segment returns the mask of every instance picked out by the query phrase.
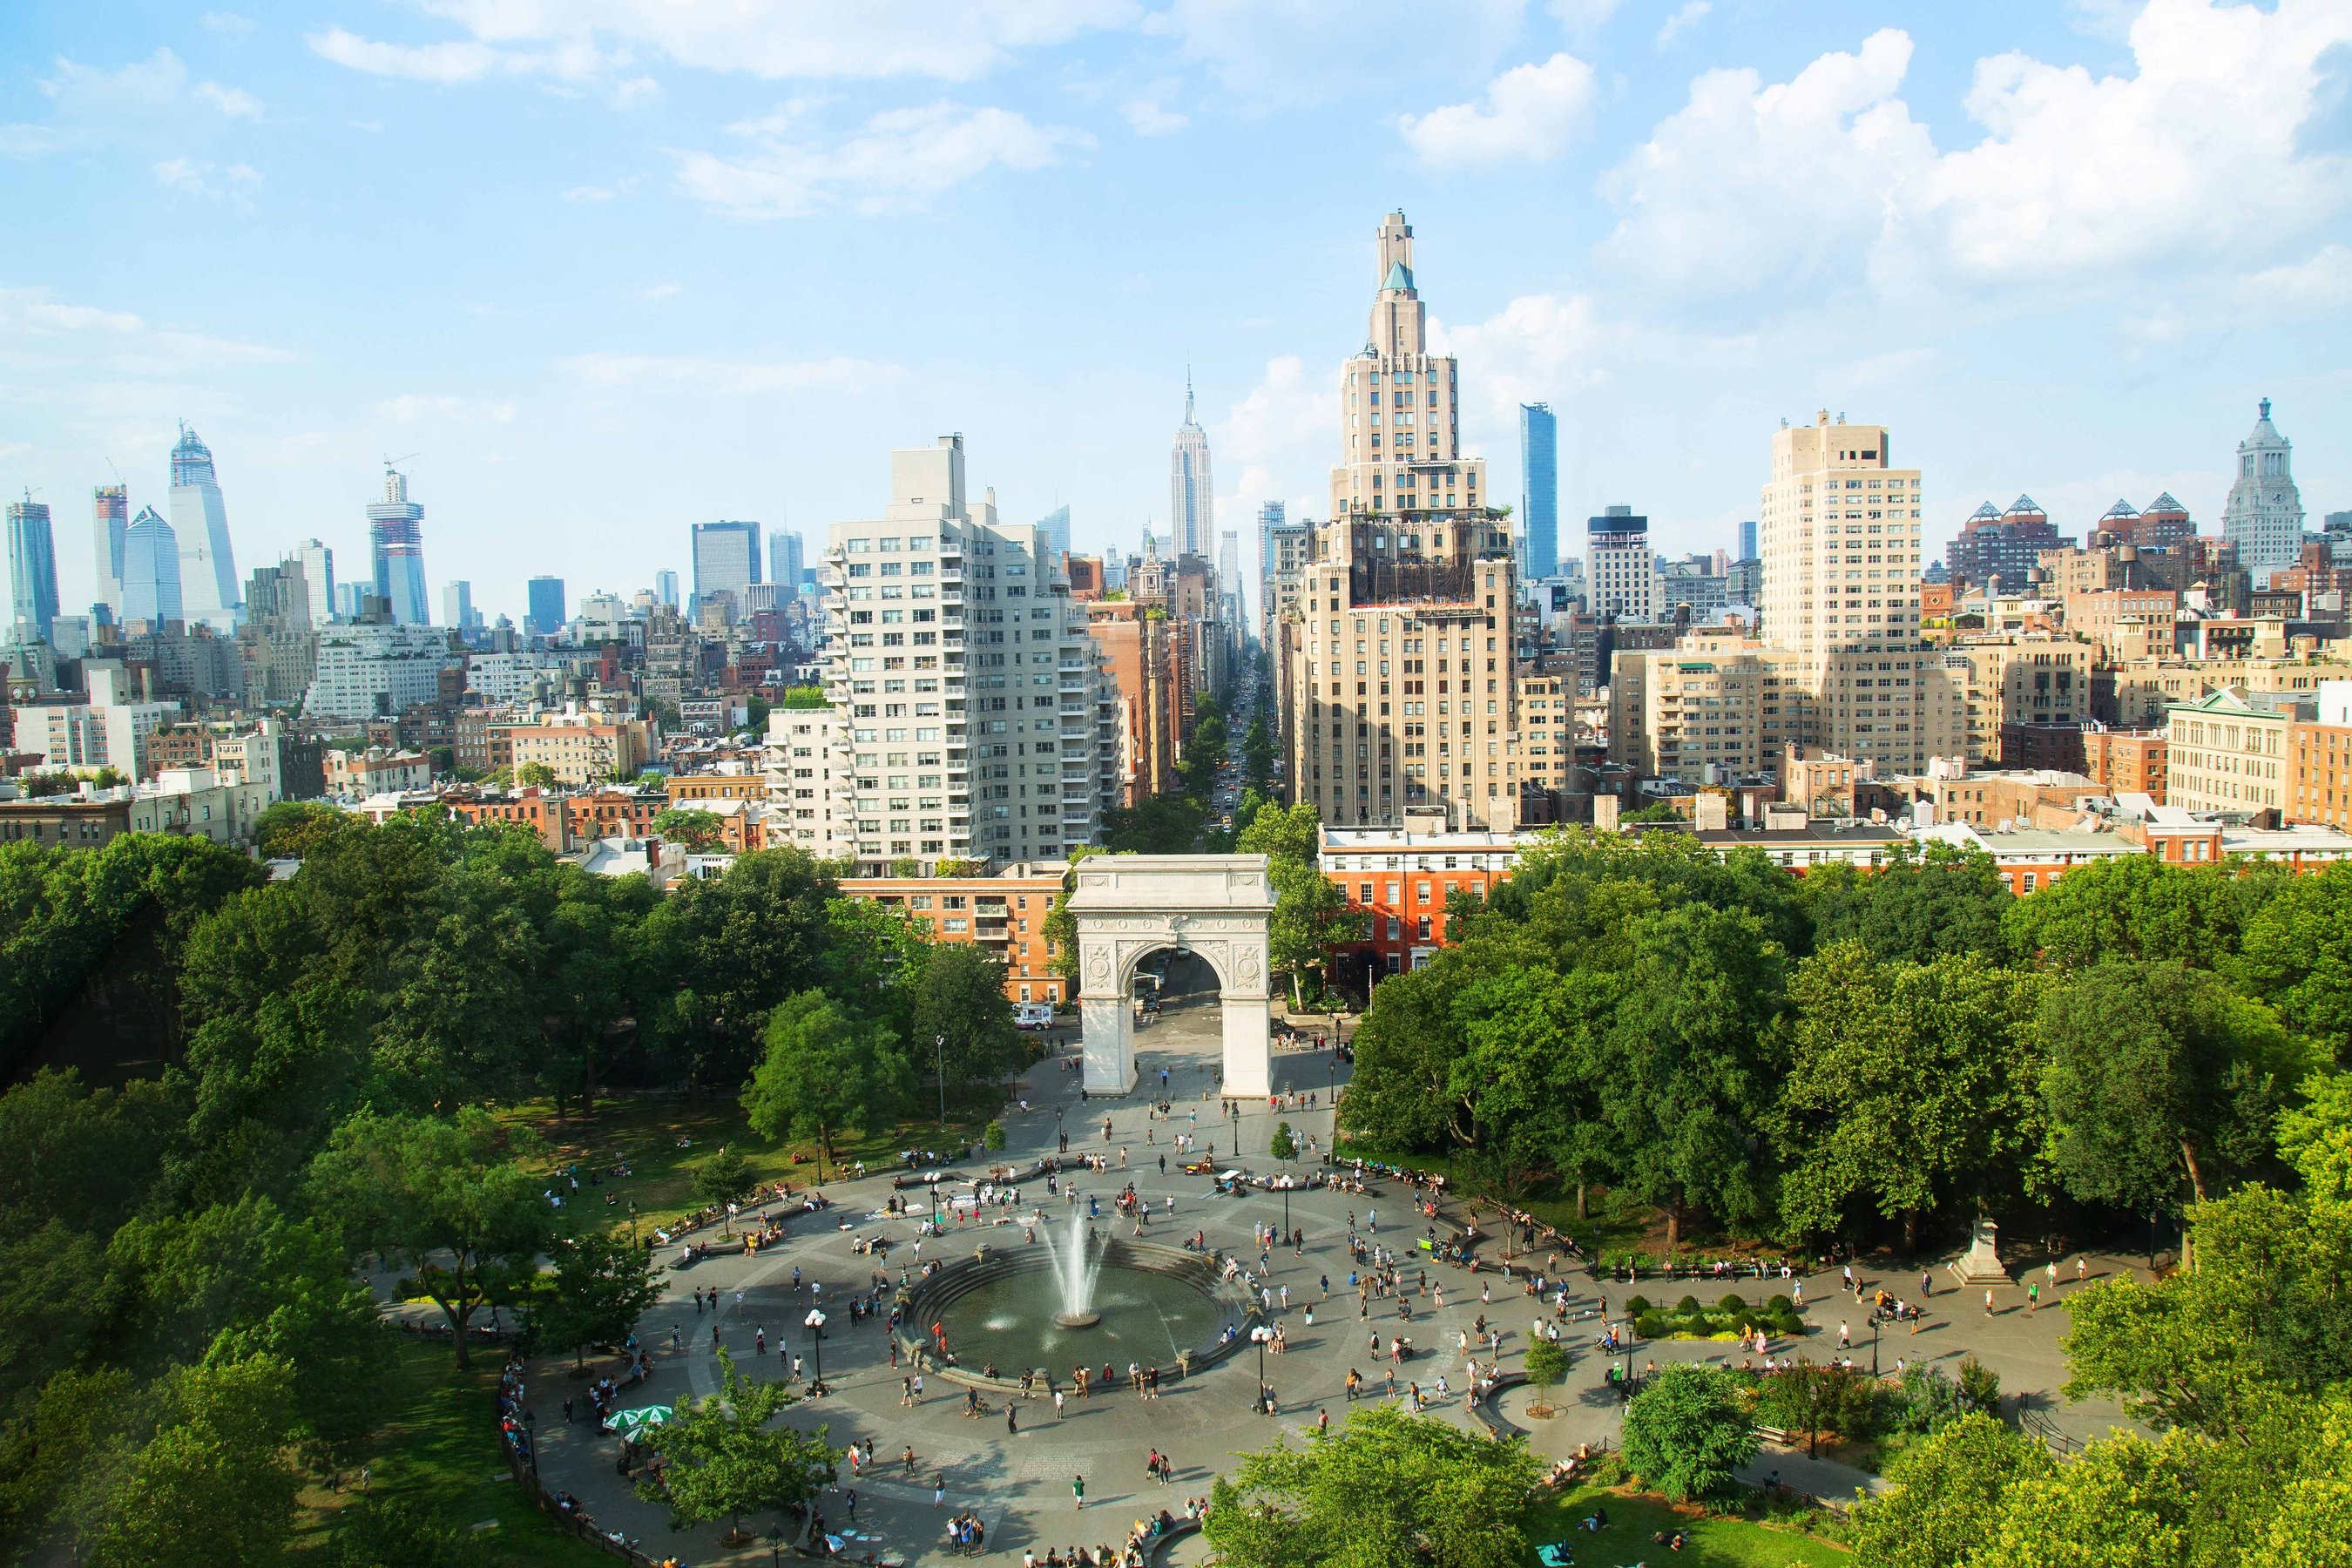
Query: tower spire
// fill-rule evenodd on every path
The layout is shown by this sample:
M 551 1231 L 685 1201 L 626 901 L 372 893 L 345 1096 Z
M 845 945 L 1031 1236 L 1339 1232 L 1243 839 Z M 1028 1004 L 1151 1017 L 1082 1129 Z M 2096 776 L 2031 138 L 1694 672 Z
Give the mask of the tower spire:
M 1192 370 L 1189 362 L 1187 367 L 1186 399 L 1183 423 L 1188 426 L 1194 424 L 1194 405 L 1195 402 Z

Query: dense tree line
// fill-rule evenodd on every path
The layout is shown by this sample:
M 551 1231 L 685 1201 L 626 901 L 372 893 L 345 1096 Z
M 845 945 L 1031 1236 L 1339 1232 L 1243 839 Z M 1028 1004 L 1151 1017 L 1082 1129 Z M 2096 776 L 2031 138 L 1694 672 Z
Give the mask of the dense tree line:
M 527 831 L 419 814 L 376 824 L 299 805 L 265 815 L 265 851 L 301 861 L 288 879 L 205 841 L 128 835 L 98 850 L 0 846 L 0 1060 L 22 1061 L 126 989 L 166 1038 L 160 1072 L 99 1088 L 72 1073 L 40 1071 L 0 1096 L 0 1555 L 16 1561 L 62 1537 L 87 1563 L 154 1563 L 157 1540 L 202 1541 L 205 1552 L 168 1561 L 276 1562 L 301 1476 L 354 1463 L 373 1439 L 393 1351 L 373 1300 L 350 1267 L 362 1254 L 399 1266 L 442 1310 L 463 1361 L 466 1327 L 489 1304 L 518 1308 L 550 1348 L 572 1349 L 624 1335 L 650 1294 L 646 1257 L 546 1202 L 548 1153 L 504 1108 L 542 1094 L 571 1115 L 623 1084 L 743 1092 L 762 1132 L 823 1141 L 886 1124 L 935 1069 L 953 1097 L 994 1082 L 1026 1061 L 993 957 L 971 944 L 932 946 L 907 915 L 842 897 L 829 868 L 790 848 L 738 857 L 726 875 L 659 894 L 643 878 L 601 879 L 560 863 Z M 414 1521 L 363 1509 L 342 1516 L 354 1568 Z
M 1342 1113 L 1351 1134 L 1383 1149 L 1453 1154 L 1492 1190 L 1518 1196 L 1606 1186 L 1655 1206 L 1673 1246 L 1698 1217 L 1736 1235 L 1812 1247 L 1836 1242 L 1946 1246 L 1974 1212 L 2041 1213 L 2062 1202 L 2095 1225 L 2147 1224 L 2254 1181 L 2286 1179 L 2273 1137 L 2280 1117 L 2333 1081 L 2352 1032 L 2352 866 L 2302 878 L 2265 866 L 2179 867 L 2136 856 L 2074 869 L 2047 891 L 2013 899 L 1987 858 L 1935 848 L 1866 875 L 1838 867 L 1795 879 L 1753 852 L 1721 858 L 1681 834 L 1615 835 L 1554 834 L 1486 904 L 1456 900 L 1461 941 L 1378 988 L 1358 1041 L 1357 1078 Z

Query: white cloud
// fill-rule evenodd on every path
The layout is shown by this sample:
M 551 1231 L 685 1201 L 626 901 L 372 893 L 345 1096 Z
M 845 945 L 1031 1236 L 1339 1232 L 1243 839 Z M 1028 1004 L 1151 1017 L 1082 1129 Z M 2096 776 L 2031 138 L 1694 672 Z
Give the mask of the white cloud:
M 701 151 L 675 152 L 678 186 L 687 196 L 729 216 L 748 218 L 794 216 L 845 205 L 863 214 L 911 209 L 996 165 L 1027 172 L 1056 163 L 1067 149 L 1091 144 L 1091 139 L 1076 131 L 1035 125 L 1019 113 L 997 108 L 972 109 L 942 100 L 874 116 L 851 136 L 829 142 L 798 133 L 803 112 L 797 105 L 731 129 L 760 142 L 759 151 L 735 158 Z
M 113 69 L 91 67 L 68 58 L 58 58 L 38 86 L 54 106 L 59 127 L 48 132 L 57 146 L 77 138 L 118 137 L 130 129 L 178 118 L 193 100 L 228 119 L 260 119 L 264 108 L 260 100 L 247 90 L 208 80 L 192 82 L 186 65 L 169 47 L 159 47 L 150 56 Z
M 0 287 L 0 367 L 17 373 L 65 372 L 153 377 L 192 373 L 213 374 L 230 367 L 278 363 L 293 357 L 281 350 L 151 323 L 136 312 L 59 300 L 46 289 Z
M 194 90 L 198 98 L 228 118 L 260 119 L 263 111 L 262 102 L 252 94 L 241 89 L 226 88 L 214 82 L 206 81 L 197 84 Z
M 68 137 L 49 127 L 27 123 L 0 124 L 0 156 L 23 159 L 41 156 L 60 150 L 70 143 Z
M 1402 114 L 1397 122 L 1404 139 L 1424 163 L 1440 167 L 1510 159 L 1540 159 L 1557 153 L 1583 123 L 1596 95 L 1592 68 L 1573 56 L 1561 51 L 1542 63 L 1518 66 L 1489 82 L 1481 102 L 1449 105 L 1419 116 Z
M 1179 58 L 1200 66 L 1246 106 L 1268 106 L 1318 101 L 1353 89 L 1483 79 L 1520 28 L 1525 0 L 1454 0 L 1437 13 L 1417 0 L 1175 0 L 1146 19 L 1146 29 L 1177 38 Z
M 2271 10 L 2210 0 L 2148 0 L 2131 21 L 2132 73 L 2103 76 L 2013 53 L 1979 59 L 1964 107 L 1981 132 L 1971 145 L 1941 153 L 1899 94 L 1913 50 L 1909 37 L 1891 28 L 1874 34 L 1856 53 L 1824 53 L 1784 83 L 1766 84 L 1753 69 L 1707 71 L 1693 81 L 1688 101 L 1603 183 L 1623 215 L 1601 254 L 1629 276 L 1663 291 L 1697 295 L 1874 279 L 1883 289 L 2020 289 L 2149 274 L 2234 273 L 2302 251 L 2352 204 L 2352 160 L 2309 139 L 2340 94 L 2330 56 L 2352 45 L 2352 8 L 2336 0 L 2279 0 Z
M 328 60 L 370 74 L 450 85 L 478 80 L 508 68 L 509 57 L 476 42 L 451 42 L 417 46 L 403 46 L 366 39 L 338 26 L 305 37 L 312 50 Z
M 1286 354 L 1267 361 L 1257 384 L 1209 426 L 1222 487 L 1215 502 L 1223 517 L 1251 520 L 1242 529 L 1245 541 L 1254 539 L 1257 508 L 1269 500 L 1286 502 L 1292 520 L 1322 514 L 1328 505 L 1328 468 L 1340 431 L 1337 384 L 1325 374 L 1311 377 L 1302 358 Z
M 658 300 L 675 297 L 683 291 L 681 286 L 674 282 L 665 282 L 650 286 L 641 291 L 642 297 L 649 300 Z
M 1516 407 L 1522 402 L 1551 400 L 1603 384 L 1611 374 L 1611 362 L 1628 346 L 1630 329 L 1602 320 L 1590 296 L 1534 294 L 1513 299 L 1503 310 L 1483 321 L 1457 326 L 1439 321 L 1432 324 L 1433 351 L 1456 356 L 1478 369 L 1475 378 L 1465 378 L 1474 409 L 1488 428 L 1507 428 L 1516 421 Z
M 616 82 L 608 98 L 613 107 L 625 110 L 657 101 L 665 95 L 660 82 L 653 77 L 641 76 Z
M 204 14 L 200 18 L 200 24 L 209 30 L 230 34 L 242 34 L 250 30 L 253 25 L 249 19 L 236 14 L 215 11 Z
M 577 204 L 599 204 L 612 200 L 619 193 L 613 187 L 582 184 L 567 189 L 562 193 L 562 200 Z
M 2049 65 L 2015 52 L 1979 61 L 1966 107 L 1986 138 L 1939 161 L 1918 194 L 1935 226 L 1927 241 L 1964 276 L 2003 279 L 2106 270 L 2183 254 L 2235 258 L 2313 230 L 2343 209 L 2352 187 L 2352 166 L 2342 154 L 2306 152 L 2300 143 L 2305 124 L 2333 99 L 2321 58 L 2352 41 L 2352 8 L 2336 0 L 2280 0 L 2273 11 L 2198 0 L 2150 0 L 2130 28 L 2137 75 L 2094 78 L 2083 68 Z
M 1573 36 L 1583 37 L 1596 31 L 1611 18 L 1617 7 L 1617 0 L 1549 0 L 1547 10 L 1559 26 Z
M 467 37 L 418 46 L 379 45 L 335 28 L 310 39 L 320 55 L 354 68 L 441 82 L 478 80 L 496 76 L 563 75 L 569 69 L 591 74 L 646 50 L 683 66 L 778 79 L 910 76 L 973 80 L 1005 63 L 1018 50 L 1060 44 L 1088 31 L 1129 24 L 1139 14 L 1136 0 L 901 0 L 887 5 L 866 0 L 416 0 L 424 12 L 457 25 Z
M 158 161 L 151 169 L 155 180 L 165 188 L 185 195 L 236 202 L 242 205 L 261 184 L 261 175 L 248 165 L 236 162 L 225 166 L 184 157 Z
M 1171 79 L 1154 83 L 1149 89 L 1133 97 L 1123 107 L 1121 112 L 1131 129 L 1139 136 L 1151 137 L 1171 134 L 1186 130 L 1192 124 L 1188 115 L 1165 108 L 1165 100 L 1176 91 L 1178 84 Z
M 2246 304 L 2267 307 L 2291 306 L 2321 310 L 2352 303 L 2352 247 L 2332 241 L 2303 261 L 2285 264 L 2256 272 L 2243 280 L 2241 290 Z
M 1908 36 L 1888 28 L 1870 36 L 1858 52 L 1823 54 L 1786 83 L 1766 85 L 1752 68 L 1710 70 L 1694 79 L 1686 106 L 1659 124 L 1646 142 L 1603 183 L 1626 215 L 1601 247 L 1601 256 L 1629 275 L 1668 291 L 1699 293 L 1739 291 L 1771 279 L 1817 281 L 1843 268 L 1858 272 L 1861 254 L 1884 231 L 1887 205 L 1898 185 L 1931 163 L 1935 149 L 1896 94 L 1912 55 Z
M 642 355 L 600 353 L 574 356 L 560 363 L 558 369 L 592 385 L 603 387 L 672 387 L 694 394 L 746 395 L 794 392 L 827 387 L 860 392 L 893 381 L 899 375 L 898 367 L 844 355 L 809 361 L 755 362 L 695 355 Z
M 1712 9 L 1709 0 L 1685 0 L 1685 4 L 1670 14 L 1655 34 L 1654 46 L 1661 50 L 1667 48 L 1684 33 L 1708 16 Z

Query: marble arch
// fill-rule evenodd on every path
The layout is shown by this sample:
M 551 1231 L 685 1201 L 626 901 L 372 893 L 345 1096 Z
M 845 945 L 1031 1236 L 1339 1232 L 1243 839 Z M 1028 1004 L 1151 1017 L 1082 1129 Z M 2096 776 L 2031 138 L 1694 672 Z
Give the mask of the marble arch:
M 1269 919 L 1275 901 L 1264 855 L 1194 856 L 1097 855 L 1081 861 L 1068 907 L 1076 922 L 1078 951 L 1085 1088 L 1091 1094 L 1124 1094 L 1133 1088 L 1137 1077 L 1131 988 L 1138 963 L 1162 948 L 1199 954 L 1216 971 L 1222 987 L 1223 1089 L 1239 1097 L 1265 1095 L 1271 1089 Z

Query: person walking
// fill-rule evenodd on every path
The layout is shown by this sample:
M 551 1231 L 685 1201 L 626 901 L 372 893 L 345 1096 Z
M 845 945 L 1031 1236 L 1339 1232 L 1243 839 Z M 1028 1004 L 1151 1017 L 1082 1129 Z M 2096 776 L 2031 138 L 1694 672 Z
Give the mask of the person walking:
M 1990 1288 L 1987 1288 L 1984 1297 L 1985 1313 L 1988 1318 L 1994 1316 L 1994 1300 L 1993 1292 Z
M 1008 1400 L 1006 1406 L 1006 1420 L 1008 1436 L 1017 1436 L 1017 1405 Z
M 1085 1500 L 1085 1481 L 1082 1474 L 1075 1474 L 1072 1485 L 1076 1510 L 1083 1510 Z
M 1064 1418 L 1065 1394 L 1063 1390 L 1057 1387 L 1054 1389 L 1052 1397 L 1055 1415 L 1057 1422 Z

